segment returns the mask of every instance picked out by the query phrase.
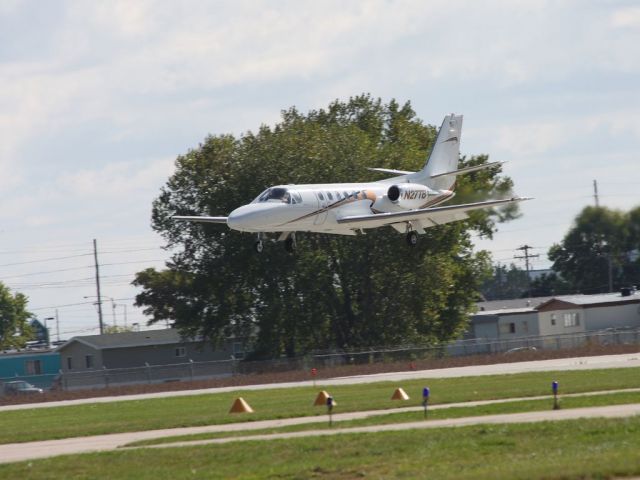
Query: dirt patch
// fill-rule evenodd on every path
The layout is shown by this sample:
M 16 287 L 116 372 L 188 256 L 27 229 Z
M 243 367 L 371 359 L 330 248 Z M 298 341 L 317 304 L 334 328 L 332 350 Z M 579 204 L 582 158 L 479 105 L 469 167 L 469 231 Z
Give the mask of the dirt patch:
M 640 345 L 592 345 L 578 348 L 559 350 L 527 350 L 504 354 L 480 355 L 399 362 L 346 365 L 317 369 L 316 380 L 324 380 L 337 377 L 418 370 L 423 370 L 480 365 L 587 356 L 609 355 L 640 352 Z M 278 371 L 239 375 L 227 378 L 196 381 L 184 381 L 159 384 L 142 384 L 116 387 L 70 391 L 50 391 L 38 396 L 5 398 L 0 399 L 0 405 L 32 403 L 88 398 L 174 391 L 275 383 L 304 381 L 313 379 L 310 371 L 302 370 Z

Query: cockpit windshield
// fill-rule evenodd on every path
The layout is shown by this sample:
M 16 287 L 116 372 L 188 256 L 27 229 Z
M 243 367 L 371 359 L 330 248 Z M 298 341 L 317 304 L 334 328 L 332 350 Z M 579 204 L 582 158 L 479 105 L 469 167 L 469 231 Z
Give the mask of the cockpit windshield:
M 272 187 L 263 192 L 257 199 L 258 202 L 280 202 L 288 204 L 292 204 L 301 203 L 302 200 L 300 194 L 282 187 Z

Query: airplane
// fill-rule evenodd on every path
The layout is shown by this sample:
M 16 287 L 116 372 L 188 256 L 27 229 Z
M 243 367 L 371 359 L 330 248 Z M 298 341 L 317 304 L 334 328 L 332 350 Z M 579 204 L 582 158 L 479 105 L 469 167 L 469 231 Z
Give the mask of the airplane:
M 468 218 L 467 212 L 519 202 L 530 198 L 520 197 L 444 206 L 440 205 L 453 198 L 456 179 L 459 175 L 498 165 L 503 162 L 495 162 L 458 169 L 459 149 L 463 116 L 452 114 L 445 116 L 432 149 L 422 169 L 416 172 L 382 168 L 368 168 L 373 171 L 394 175 L 393 177 L 367 183 L 350 183 L 279 185 L 268 188 L 251 202 L 234 210 L 227 216 L 172 216 L 176 220 L 220 224 L 225 224 L 233 230 L 257 233 L 255 251 L 262 253 L 267 233 L 279 233 L 277 240 L 283 242 L 287 251 L 294 252 L 296 245 L 296 232 L 312 232 L 345 235 L 354 235 L 367 229 L 389 226 L 406 235 L 407 244 L 412 247 L 417 246 L 419 234 L 425 234 L 425 229 Z

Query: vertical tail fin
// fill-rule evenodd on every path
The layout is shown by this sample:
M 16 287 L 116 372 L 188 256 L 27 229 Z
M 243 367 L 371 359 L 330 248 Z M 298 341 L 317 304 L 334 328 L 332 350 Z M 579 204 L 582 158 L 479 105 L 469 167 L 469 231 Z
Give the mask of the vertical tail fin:
M 460 141 L 463 116 L 452 114 L 445 116 L 430 154 L 422 170 L 409 176 L 409 181 L 423 184 L 434 190 L 451 190 L 455 183 L 455 175 L 443 175 L 436 178 L 431 178 L 434 176 L 456 171 L 458 167 Z

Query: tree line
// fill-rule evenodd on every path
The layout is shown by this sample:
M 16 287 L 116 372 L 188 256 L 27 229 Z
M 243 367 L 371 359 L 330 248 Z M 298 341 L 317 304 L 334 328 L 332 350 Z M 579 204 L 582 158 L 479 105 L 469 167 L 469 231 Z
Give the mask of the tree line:
M 525 296 L 545 296 L 569 294 L 593 294 L 619 290 L 620 288 L 640 285 L 640 206 L 624 211 L 605 207 L 587 206 L 577 216 L 568 232 L 560 242 L 552 245 L 548 252 L 548 257 L 552 262 L 551 271 L 536 278 L 531 281 L 531 292 L 528 291 L 529 286 L 526 272 L 513 264 L 509 266 L 501 265 L 494 266 L 492 274 L 482 286 L 483 295 L 487 300 L 524 297 Z
M 366 94 L 343 101 L 334 101 L 326 108 L 303 113 L 292 107 L 284 111 L 278 124 L 240 135 L 212 135 L 176 160 L 176 169 L 152 205 L 152 228 L 164 237 L 174 254 L 163 270 L 147 269 L 137 274 L 134 283 L 142 289 L 135 301 L 154 322 L 169 322 L 186 335 L 199 336 L 215 343 L 231 336 L 254 338 L 255 357 L 292 356 L 319 349 L 341 349 L 410 342 L 440 342 L 459 336 L 465 328 L 483 279 L 490 273 L 490 256 L 485 252 L 474 252 L 470 236 L 472 230 L 490 236 L 498 223 L 517 216 L 517 206 L 499 210 L 473 212 L 469 220 L 428 229 L 415 249 L 404 246 L 404 237 L 391 228 L 375 229 L 354 237 L 319 234 L 298 235 L 298 247 L 294 256 L 279 248 L 266 248 L 262 256 L 253 253 L 253 238 L 217 225 L 176 223 L 171 215 L 227 215 L 232 209 L 249 202 L 270 185 L 283 184 L 354 182 L 375 180 L 367 167 L 375 166 L 405 170 L 420 170 L 436 137 L 436 128 L 421 122 L 408 102 L 402 105 L 393 100 L 385 103 Z M 510 179 L 500 174 L 500 166 L 474 172 L 458 179 L 456 202 L 508 196 L 513 186 Z M 488 162 L 485 154 L 461 159 L 461 167 Z

